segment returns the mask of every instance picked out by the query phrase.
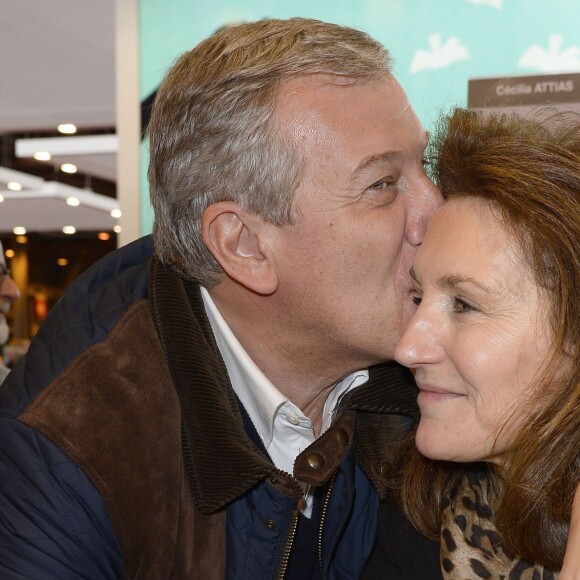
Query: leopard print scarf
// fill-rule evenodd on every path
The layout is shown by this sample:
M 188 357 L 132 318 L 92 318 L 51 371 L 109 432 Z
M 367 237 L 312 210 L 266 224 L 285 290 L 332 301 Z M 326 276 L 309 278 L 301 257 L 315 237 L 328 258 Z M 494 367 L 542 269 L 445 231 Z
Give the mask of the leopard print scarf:
M 560 576 L 541 565 L 514 557 L 506 551 L 491 518 L 493 501 L 496 496 L 488 478 L 483 474 L 470 473 L 462 479 L 444 503 L 442 513 L 441 542 L 441 563 L 443 578 L 447 580 L 474 580 L 480 578 L 494 580 L 508 579 L 513 580 L 555 580 Z

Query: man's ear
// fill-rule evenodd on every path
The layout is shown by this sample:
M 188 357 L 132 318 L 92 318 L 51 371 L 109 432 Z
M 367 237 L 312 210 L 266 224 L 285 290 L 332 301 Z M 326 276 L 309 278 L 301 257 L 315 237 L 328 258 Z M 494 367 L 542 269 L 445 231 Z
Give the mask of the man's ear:
M 268 243 L 268 231 L 272 226 L 264 221 L 261 217 L 243 210 L 237 203 L 225 201 L 212 204 L 204 211 L 201 222 L 202 228 L 202 239 L 209 250 L 228 276 L 255 292 L 264 295 L 272 294 L 278 286 L 278 278 L 274 262 L 269 252 Z

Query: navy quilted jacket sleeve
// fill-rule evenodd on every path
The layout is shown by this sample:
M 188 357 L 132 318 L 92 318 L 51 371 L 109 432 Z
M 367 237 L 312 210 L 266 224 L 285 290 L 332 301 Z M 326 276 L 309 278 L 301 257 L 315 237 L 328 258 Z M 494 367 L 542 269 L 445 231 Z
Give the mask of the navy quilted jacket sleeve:
M 103 500 L 85 474 L 56 447 L 39 433 L 14 419 L 2 418 L 0 422 L 0 577 L 4 580 L 29 579 L 33 580 L 114 579 L 122 577 L 122 561 L 120 549 L 114 536 Z

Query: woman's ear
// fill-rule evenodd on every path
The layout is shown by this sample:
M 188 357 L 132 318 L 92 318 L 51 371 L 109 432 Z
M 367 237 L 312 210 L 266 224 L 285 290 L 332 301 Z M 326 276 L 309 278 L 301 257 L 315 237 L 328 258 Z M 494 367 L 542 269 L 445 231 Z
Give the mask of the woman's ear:
M 268 233 L 273 226 L 265 222 L 261 217 L 243 210 L 237 203 L 225 201 L 212 204 L 203 213 L 201 222 L 202 228 L 202 239 L 211 253 L 229 277 L 255 292 L 264 295 L 272 294 L 278 288 L 278 278 L 274 262 L 268 250 Z

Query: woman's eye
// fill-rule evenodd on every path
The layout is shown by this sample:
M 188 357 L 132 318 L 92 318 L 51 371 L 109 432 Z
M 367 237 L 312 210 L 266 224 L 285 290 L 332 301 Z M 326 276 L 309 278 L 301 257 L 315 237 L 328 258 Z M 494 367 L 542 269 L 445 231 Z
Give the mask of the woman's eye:
M 454 306 L 453 308 L 456 313 L 461 313 L 475 312 L 479 310 L 473 305 L 461 298 L 456 297 L 454 300 Z

